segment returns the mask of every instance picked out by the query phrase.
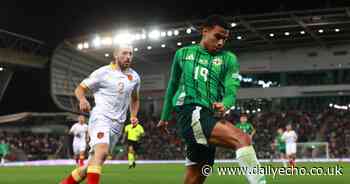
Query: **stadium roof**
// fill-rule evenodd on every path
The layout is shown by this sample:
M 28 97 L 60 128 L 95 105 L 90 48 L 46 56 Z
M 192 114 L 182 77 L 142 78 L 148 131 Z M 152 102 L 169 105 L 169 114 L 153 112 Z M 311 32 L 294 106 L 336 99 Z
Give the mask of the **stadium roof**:
M 298 11 L 281 12 L 261 14 L 236 16 L 226 18 L 231 24 L 231 36 L 228 45 L 229 48 L 237 51 L 276 49 L 293 47 L 314 45 L 324 47 L 340 44 L 349 43 L 350 39 L 350 7 L 343 8 L 321 9 Z M 133 45 L 141 55 L 155 54 L 159 54 L 163 52 L 171 52 L 180 46 L 198 43 L 200 37 L 199 30 L 202 20 L 189 20 L 185 22 L 172 23 L 156 26 L 133 28 L 128 30 L 129 38 L 134 39 Z M 97 55 L 101 58 L 110 56 L 114 43 L 123 40 L 119 38 L 126 35 L 125 30 L 122 34 L 121 29 L 112 31 L 84 36 L 68 40 L 79 49 L 90 54 Z
M 8 115 L 6 115 L 0 116 L 0 124 L 12 123 L 27 122 L 33 123 L 34 122 L 40 122 L 55 121 L 63 123 L 65 123 L 68 121 L 75 121 L 76 119 L 76 115 L 67 112 L 57 113 L 47 113 L 29 112 L 21 112 L 23 113 L 19 113 Z
M 43 68 L 49 59 L 49 54 L 50 50 L 47 45 L 43 42 L 30 37 L 11 32 L 1 29 L 0 30 L 0 64 L 6 65 L 25 66 L 40 68 Z

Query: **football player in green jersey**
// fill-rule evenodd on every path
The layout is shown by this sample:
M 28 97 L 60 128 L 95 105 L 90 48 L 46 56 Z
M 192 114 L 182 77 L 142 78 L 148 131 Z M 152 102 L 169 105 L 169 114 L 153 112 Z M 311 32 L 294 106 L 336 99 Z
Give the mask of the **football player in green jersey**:
M 9 146 L 10 145 L 6 144 L 5 140 L 1 140 L 0 143 L 0 156 L 1 162 L 0 160 L 0 165 L 3 165 L 5 162 L 5 157 L 9 154 L 10 150 Z
M 252 140 L 254 135 L 255 135 L 256 131 L 252 124 L 249 121 L 248 123 L 248 118 L 246 114 L 242 114 L 240 118 L 240 122 L 235 125 L 236 127 L 240 129 L 245 133 L 249 135 Z
M 278 128 L 276 137 L 274 141 L 274 143 L 275 149 L 280 159 L 282 160 L 284 167 L 287 167 L 286 155 L 285 154 L 286 150 L 286 146 L 285 142 L 282 138 L 283 133 L 283 129 L 282 128 Z
M 175 119 L 182 138 L 186 145 L 186 162 L 185 184 L 199 184 L 204 183 L 207 175 L 201 171 L 205 166 L 214 164 L 215 150 L 216 146 L 224 147 L 235 150 L 240 166 L 248 169 L 252 169 L 259 166 L 255 151 L 251 144 L 251 140 L 249 136 L 217 114 L 223 114 L 235 104 L 237 90 L 240 84 L 239 65 L 236 57 L 232 52 L 222 50 L 229 37 L 229 26 L 224 18 L 218 15 L 208 16 L 201 29 L 202 37 L 200 44 L 181 48 L 176 53 L 172 65 L 169 83 L 166 92 L 161 119 L 157 125 L 162 132 L 168 133 L 167 127 L 171 112 L 175 111 L 176 115 Z M 265 184 L 266 180 L 264 175 L 247 173 L 246 176 L 250 184 Z

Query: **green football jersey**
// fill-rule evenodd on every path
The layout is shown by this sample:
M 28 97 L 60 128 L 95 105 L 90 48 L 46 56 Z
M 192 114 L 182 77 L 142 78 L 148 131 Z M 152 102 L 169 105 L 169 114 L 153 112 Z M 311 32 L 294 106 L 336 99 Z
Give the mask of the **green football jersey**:
M 9 152 L 9 146 L 6 144 L 0 144 L 0 154 L 7 155 Z
M 235 125 L 236 127 L 240 129 L 245 133 L 250 134 L 252 133 L 254 128 L 253 127 L 251 123 L 247 122 L 245 123 L 239 123 Z
M 236 94 L 240 84 L 239 76 L 239 65 L 236 56 L 232 53 L 228 51 L 221 51 L 214 54 L 209 52 L 200 45 L 192 45 L 194 46 L 185 47 L 178 50 L 175 55 L 173 62 L 169 81 L 164 101 L 163 112 L 162 110 L 161 120 L 169 120 L 172 109 L 176 106 L 180 106 L 186 104 L 197 104 L 207 108 L 212 109 L 212 104 L 215 102 L 220 102 L 228 109 L 235 104 Z
M 277 149 L 282 150 L 286 149 L 285 148 L 285 142 L 282 138 L 282 134 L 278 134 L 276 137 L 276 142 L 277 146 L 276 144 Z

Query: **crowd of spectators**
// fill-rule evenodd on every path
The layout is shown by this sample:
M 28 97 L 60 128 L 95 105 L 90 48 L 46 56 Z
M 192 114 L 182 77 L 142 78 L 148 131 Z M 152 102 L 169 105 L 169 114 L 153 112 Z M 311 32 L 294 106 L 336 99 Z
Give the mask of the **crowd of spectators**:
M 21 132 L 17 133 L 7 132 L 2 131 L 0 134 L 0 140 L 5 140 L 5 143 L 9 145 L 10 149 L 10 153 L 8 157 L 9 160 L 43 160 L 47 159 L 51 156 L 53 157 L 59 150 L 63 145 L 63 136 L 52 134 L 43 133 Z
M 285 128 L 287 124 L 291 124 L 298 135 L 298 142 L 329 142 L 329 158 L 350 158 L 350 112 L 331 109 L 328 109 L 323 112 L 315 113 L 297 111 L 275 112 L 265 112 L 250 114 L 249 119 L 257 131 L 253 139 L 253 143 L 259 158 L 264 158 L 268 159 L 274 157 L 275 151 L 271 145 L 274 141 L 278 128 Z M 148 159 L 184 159 L 184 147 L 177 135 L 174 127 L 170 129 L 171 133 L 170 135 L 163 135 L 157 130 L 155 126 L 157 122 L 154 120 L 144 122 L 145 129 L 148 134 L 145 138 L 142 145 L 147 151 L 144 152 L 143 158 Z M 226 159 L 232 159 L 235 155 L 235 151 L 219 148 L 217 151 L 217 158 Z M 238 121 L 238 116 L 229 118 L 229 120 L 234 123 Z M 326 149 L 325 147 L 318 151 L 325 152 L 321 157 L 326 156 Z
M 259 158 L 273 158 L 275 153 L 272 145 L 276 136 L 278 128 L 285 128 L 287 124 L 291 124 L 298 135 L 298 142 L 329 142 L 329 158 L 350 158 L 350 112 L 331 109 L 325 111 L 320 113 L 312 113 L 296 111 L 280 112 L 279 113 L 273 112 L 267 112 L 254 114 L 250 116 L 250 121 L 257 130 L 256 134 L 253 139 L 254 146 L 256 149 L 257 154 Z M 225 150 L 219 152 L 218 157 L 228 159 L 234 155 L 232 152 Z M 326 156 L 326 148 L 321 148 L 324 150 L 316 150 L 319 151 L 324 151 L 324 156 Z M 304 157 L 306 155 L 300 155 L 300 157 Z
M 320 113 L 314 113 L 297 111 L 275 112 L 261 112 L 249 115 L 249 120 L 257 130 L 253 139 L 253 143 L 259 158 L 272 158 L 274 155 L 274 151 L 271 145 L 275 139 L 277 128 L 284 128 L 287 124 L 291 124 L 298 135 L 298 142 L 329 142 L 329 154 L 330 158 L 350 158 L 350 112 L 331 109 L 328 109 Z M 139 154 L 139 159 L 153 160 L 184 159 L 185 147 L 178 135 L 176 127 L 173 122 L 170 126 L 170 134 L 163 134 L 158 130 L 156 126 L 158 119 L 154 117 L 152 118 L 143 118 L 140 121 L 144 128 L 146 133 L 145 137 L 142 139 Z M 22 150 L 25 154 L 28 160 L 48 159 L 52 156 L 67 158 L 71 156 L 70 154 L 58 154 L 59 150 L 67 149 L 63 147 L 69 147 L 71 143 L 66 139 L 67 135 L 41 134 L 36 134 L 28 132 L 12 133 L 0 132 L 0 140 L 3 140 L 10 145 L 12 151 L 17 150 Z M 234 150 L 220 149 L 217 150 L 217 158 L 222 159 L 231 159 L 235 157 Z M 236 116 L 230 116 L 229 120 L 236 123 L 238 119 L 237 113 Z
M 141 152 L 140 157 L 149 160 L 156 160 L 179 159 L 184 159 L 183 151 L 184 153 L 184 148 L 178 135 L 177 136 L 175 125 L 170 125 L 169 134 L 162 134 L 156 126 L 158 122 L 158 118 L 151 118 L 149 119 L 145 119 L 143 125 L 146 132 L 145 136 L 142 140 L 141 147 Z

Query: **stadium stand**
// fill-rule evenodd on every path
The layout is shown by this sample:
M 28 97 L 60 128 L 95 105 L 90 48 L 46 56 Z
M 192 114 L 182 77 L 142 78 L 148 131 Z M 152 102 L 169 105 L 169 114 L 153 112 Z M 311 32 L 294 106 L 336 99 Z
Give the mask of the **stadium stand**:
M 45 134 L 26 132 L 14 133 L 4 132 L 0 132 L 0 139 L 3 140 L 10 145 L 11 152 L 8 156 L 8 160 L 12 161 L 19 160 L 44 160 L 56 158 L 61 158 L 65 156 L 59 154 L 59 150 L 63 147 L 64 141 L 64 136 L 61 136 L 53 134 Z
M 350 155 L 350 113 L 345 111 L 328 108 L 322 112 L 317 113 L 292 110 L 283 112 L 262 112 L 249 115 L 249 119 L 257 130 L 253 140 L 259 157 L 265 159 L 275 158 L 275 153 L 272 146 L 270 146 L 273 142 L 277 128 L 284 128 L 289 122 L 294 126 L 299 138 L 299 142 L 328 142 L 329 146 L 330 158 L 348 158 Z M 71 158 L 70 137 L 62 133 L 32 133 L 28 131 L 22 131 L 18 133 L 4 132 L 0 132 L 0 139 L 3 139 L 10 144 L 12 149 L 16 154 L 9 155 L 9 159 L 14 160 L 18 159 L 31 160 L 48 159 L 67 158 Z M 184 147 L 176 131 L 176 125 L 172 123 L 170 131 L 170 135 L 162 135 L 155 126 L 159 119 L 155 117 L 148 117 L 143 114 L 141 121 L 147 133 L 141 144 L 140 159 L 149 160 L 180 160 L 184 159 L 183 151 Z M 217 159 L 231 159 L 235 157 L 234 152 L 224 149 L 218 149 L 217 154 Z M 233 122 L 237 122 L 238 118 L 237 113 L 233 113 L 227 118 Z M 305 152 L 299 154 L 299 158 L 305 157 L 307 153 Z M 126 159 L 124 151 L 121 156 L 117 159 Z M 124 147 L 120 144 L 119 147 Z
M 52 58 L 51 67 L 51 93 L 54 100 L 59 107 L 67 111 L 76 111 L 77 103 L 76 99 L 72 96 L 75 88 L 82 80 L 90 74 L 93 70 L 106 63 L 103 63 L 95 58 L 86 54 L 79 52 L 67 43 L 63 43 L 57 47 Z

